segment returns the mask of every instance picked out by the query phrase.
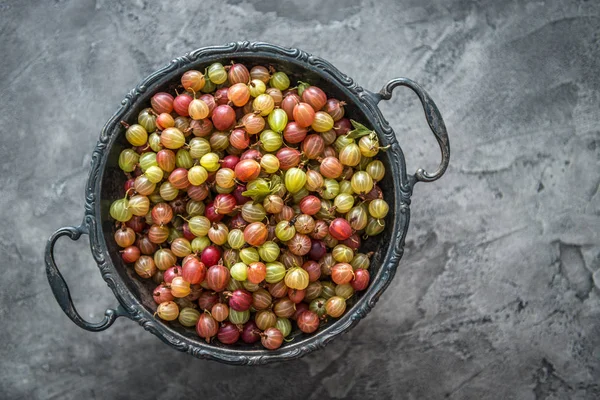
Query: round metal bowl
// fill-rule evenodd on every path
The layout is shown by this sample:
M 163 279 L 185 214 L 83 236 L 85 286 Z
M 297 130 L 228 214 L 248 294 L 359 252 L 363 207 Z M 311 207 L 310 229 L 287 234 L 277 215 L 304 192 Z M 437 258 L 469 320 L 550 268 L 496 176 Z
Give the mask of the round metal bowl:
M 410 213 L 410 199 L 414 184 L 419 181 L 430 182 L 442 176 L 448 166 L 450 149 L 446 129 L 440 113 L 429 95 L 418 85 L 409 79 L 401 78 L 391 79 L 377 94 L 362 88 L 328 62 L 303 51 L 264 43 L 239 42 L 221 46 L 200 48 L 174 60 L 170 64 L 150 75 L 126 96 L 119 109 L 104 127 L 92 156 L 91 167 L 86 189 L 85 212 L 81 226 L 60 228 L 48 239 L 45 255 L 46 271 L 51 288 L 61 308 L 74 323 L 86 330 L 99 331 L 106 329 L 120 316 L 125 316 L 136 322 L 174 348 L 199 358 L 210 359 L 232 364 L 264 364 L 268 362 L 295 359 L 324 346 L 335 337 L 355 326 L 373 307 L 394 276 L 403 251 Z M 300 78 L 324 89 L 328 94 L 346 102 L 346 114 L 376 130 L 382 145 L 391 147 L 379 156 L 386 168 L 386 175 L 381 184 L 385 199 L 390 205 L 385 231 L 380 235 L 364 242 L 363 251 L 374 251 L 370 269 L 372 280 L 369 288 L 352 299 L 345 314 L 341 318 L 324 323 L 315 334 L 306 335 L 299 331 L 292 333 L 292 340 L 273 351 L 264 349 L 259 345 L 223 345 L 216 341 L 207 344 L 192 331 L 174 323 L 168 324 L 153 316 L 156 305 L 152 298 L 152 283 L 140 280 L 122 261 L 113 239 L 114 225 L 109 216 L 109 206 L 112 200 L 121 197 L 124 177 L 118 167 L 118 155 L 127 146 L 120 120 L 133 120 L 142 108 L 146 108 L 153 93 L 172 90 L 178 85 L 181 74 L 188 69 L 204 70 L 212 62 L 228 63 L 232 60 L 243 63 L 250 67 L 257 64 L 270 65 L 288 74 L 293 81 Z M 104 319 L 96 324 L 85 321 L 77 312 L 72 302 L 68 287 L 56 265 L 53 254 L 54 245 L 60 236 L 68 236 L 73 240 L 79 239 L 83 233 L 89 235 L 91 251 L 102 276 L 118 300 L 117 308 L 106 310 Z M 381 101 L 390 99 L 394 88 L 405 85 L 416 93 L 424 108 L 426 120 L 441 149 L 441 163 L 435 172 L 429 173 L 419 168 L 415 174 L 407 174 L 404 156 L 394 132 L 376 105 Z

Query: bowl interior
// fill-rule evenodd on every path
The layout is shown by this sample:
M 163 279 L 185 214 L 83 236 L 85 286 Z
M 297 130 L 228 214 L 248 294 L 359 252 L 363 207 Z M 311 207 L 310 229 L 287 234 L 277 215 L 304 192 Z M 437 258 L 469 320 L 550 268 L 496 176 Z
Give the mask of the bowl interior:
M 181 74 L 189 69 L 197 69 L 202 71 L 213 62 L 218 61 L 226 65 L 232 60 L 243 63 L 249 68 L 255 65 L 272 65 L 276 70 L 285 72 L 289 75 L 293 85 L 300 80 L 319 86 L 327 93 L 328 97 L 333 97 L 346 102 L 346 116 L 371 127 L 377 127 L 375 118 L 353 93 L 338 83 L 328 74 L 319 69 L 292 58 L 269 57 L 256 54 L 237 54 L 230 58 L 220 57 L 206 58 L 181 68 L 148 88 L 131 106 L 123 119 L 130 123 L 135 123 L 139 112 L 150 105 L 150 96 L 159 91 L 174 93 L 179 87 Z M 111 145 L 102 180 L 101 191 L 101 214 L 102 228 L 108 252 L 116 269 L 126 286 L 151 314 L 155 312 L 156 305 L 152 297 L 152 292 L 156 285 L 151 279 L 144 280 L 138 277 L 131 266 L 125 265 L 120 256 L 119 249 L 113 239 L 115 225 L 108 212 L 110 205 L 115 199 L 124 197 L 123 186 L 126 178 L 118 166 L 118 158 L 121 151 L 131 146 L 125 140 L 124 129 L 116 124 L 112 133 Z M 374 252 L 370 268 L 372 286 L 374 280 L 378 278 L 381 265 L 390 243 L 394 240 L 392 229 L 393 216 L 391 211 L 386 218 L 386 229 L 381 235 L 363 241 L 360 252 Z M 381 151 L 378 157 L 386 166 L 386 176 L 380 183 L 385 199 L 390 206 L 390 210 L 394 210 L 394 180 L 391 173 L 392 169 L 388 155 Z M 164 325 L 174 335 L 179 334 L 200 345 L 206 346 L 206 343 L 199 338 L 193 328 L 185 328 L 176 322 L 166 323 L 156 318 L 159 323 Z M 240 351 L 253 351 L 264 350 L 260 344 L 248 345 L 242 343 L 226 346 L 215 340 L 207 346 L 234 348 Z M 290 336 L 294 339 L 288 345 L 285 341 L 282 347 L 307 342 L 319 332 L 307 335 L 296 329 Z M 351 312 L 353 305 L 367 292 L 362 292 L 349 299 L 346 313 Z M 335 324 L 336 320 L 331 319 L 318 328 L 320 332 Z M 380 142 L 384 145 L 388 144 L 384 136 L 380 134 Z

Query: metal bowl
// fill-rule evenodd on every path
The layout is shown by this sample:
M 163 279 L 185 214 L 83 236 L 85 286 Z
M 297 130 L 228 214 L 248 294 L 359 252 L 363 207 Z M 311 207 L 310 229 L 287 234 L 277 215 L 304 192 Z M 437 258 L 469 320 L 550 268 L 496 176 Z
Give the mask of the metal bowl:
M 264 364 L 268 362 L 295 359 L 324 346 L 337 336 L 355 326 L 373 307 L 394 276 L 403 251 L 410 213 L 410 199 L 415 182 L 431 182 L 441 177 L 448 166 L 450 150 L 446 128 L 437 107 L 427 93 L 413 81 L 403 78 L 391 79 L 377 94 L 362 88 L 328 62 L 303 51 L 259 42 L 237 42 L 224 46 L 206 47 L 190 52 L 150 75 L 126 96 L 119 109 L 104 127 L 92 156 L 91 169 L 86 188 L 85 212 L 81 226 L 59 228 L 48 240 L 45 253 L 46 273 L 57 302 L 70 319 L 81 328 L 91 331 L 101 331 L 111 326 L 118 317 L 124 316 L 136 322 L 174 348 L 199 358 L 215 360 L 231 364 Z M 391 147 L 379 156 L 386 168 L 386 175 L 380 186 L 390 207 L 384 233 L 364 242 L 362 251 L 374 251 L 370 269 L 372 280 L 367 290 L 355 296 L 349 303 L 346 313 L 341 318 L 324 323 L 314 334 L 306 335 L 299 331 L 292 333 L 292 340 L 276 350 L 267 350 L 258 345 L 224 345 L 218 342 L 206 343 L 192 330 L 173 323 L 166 323 L 153 316 L 156 305 L 152 298 L 152 283 L 140 281 L 130 267 L 123 263 L 113 239 L 114 225 L 109 216 L 109 207 L 112 200 L 121 197 L 124 178 L 118 166 L 118 155 L 127 146 L 120 120 L 133 120 L 141 110 L 149 105 L 150 96 L 159 91 L 171 91 L 176 87 L 183 72 L 189 69 L 203 70 L 213 62 L 229 63 L 231 59 L 251 67 L 257 64 L 272 65 L 278 70 L 284 71 L 294 80 L 300 78 L 322 88 L 326 93 L 346 102 L 346 114 L 375 129 L 382 145 Z M 102 276 L 118 300 L 117 308 L 106 310 L 104 320 L 91 324 L 80 316 L 73 305 L 67 284 L 56 266 L 53 253 L 55 243 L 63 235 L 77 241 L 83 233 L 89 235 L 91 251 Z M 427 122 L 441 149 L 442 157 L 438 169 L 431 174 L 419 168 L 414 175 L 407 174 L 404 156 L 395 134 L 377 106 L 380 101 L 390 99 L 394 88 L 405 85 L 416 93 L 422 104 Z

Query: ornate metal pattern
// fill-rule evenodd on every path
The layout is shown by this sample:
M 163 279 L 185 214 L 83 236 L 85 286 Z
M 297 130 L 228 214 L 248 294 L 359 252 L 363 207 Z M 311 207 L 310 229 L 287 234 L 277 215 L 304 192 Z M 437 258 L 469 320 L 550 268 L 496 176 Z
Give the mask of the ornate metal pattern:
M 415 181 L 431 181 L 440 177 L 448 166 L 449 154 L 448 138 L 443 121 L 434 103 L 424 91 L 412 81 L 400 78 L 388 82 L 378 95 L 362 88 L 328 62 L 298 49 L 286 48 L 266 43 L 245 41 L 198 49 L 172 61 L 168 65 L 153 73 L 127 94 L 119 109 L 104 127 L 92 156 L 91 169 L 86 190 L 85 214 L 81 226 L 61 228 L 49 239 L 46 249 L 46 265 L 49 282 L 60 305 L 68 316 L 81 328 L 96 331 L 106 329 L 120 316 L 127 316 L 177 350 L 186 352 L 198 358 L 211 359 L 231 364 L 244 365 L 255 365 L 298 358 L 326 345 L 335 337 L 349 330 L 370 312 L 394 276 L 399 262 L 403 254 L 404 242 L 410 218 L 410 198 Z M 153 85 L 171 79 L 193 64 L 216 58 L 241 58 L 245 55 L 256 55 L 283 63 L 293 61 L 327 78 L 356 99 L 356 104 L 369 118 L 384 145 L 391 145 L 385 156 L 389 158 L 395 199 L 393 212 L 396 217 L 391 227 L 394 242 L 380 257 L 381 267 L 366 292 L 346 314 L 337 321 L 305 339 L 295 342 L 287 343 L 278 350 L 245 350 L 214 346 L 185 337 L 161 322 L 157 321 L 127 287 L 111 261 L 102 229 L 100 206 L 101 183 L 109 152 L 118 132 L 117 124 L 136 104 L 140 97 Z M 54 262 L 53 247 L 59 236 L 69 235 L 75 241 L 84 233 L 89 234 L 91 251 L 103 277 L 119 301 L 118 308 L 107 310 L 105 320 L 95 324 L 84 321 L 77 313 L 72 303 L 67 286 Z M 392 89 L 399 85 L 408 86 L 416 92 L 422 102 L 428 122 L 442 150 L 442 164 L 435 173 L 431 175 L 420 169 L 414 176 L 407 176 L 404 156 L 393 131 L 377 106 L 380 100 L 390 98 Z

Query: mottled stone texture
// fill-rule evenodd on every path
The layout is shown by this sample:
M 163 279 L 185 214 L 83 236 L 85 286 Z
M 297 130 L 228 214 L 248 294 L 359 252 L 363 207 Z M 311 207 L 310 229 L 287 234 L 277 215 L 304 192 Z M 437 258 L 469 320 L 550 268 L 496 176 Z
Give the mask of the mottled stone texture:
M 0 397 L 10 399 L 173 398 L 402 398 L 595 399 L 600 397 L 600 290 L 600 163 L 600 22 L 598 1 L 576 1 L 357 0 L 341 2 L 277 0 L 249 1 L 130 1 L 37 1 L 0 1 L 0 44 L 1 208 L 0 255 L 3 261 L 0 296 Z M 91 154 L 101 128 L 129 89 L 159 66 L 193 48 L 243 39 L 267 41 L 301 48 L 327 59 L 366 88 L 377 90 L 390 78 L 405 75 L 423 84 L 437 102 L 451 135 L 451 166 L 441 181 L 416 186 L 406 252 L 397 276 L 372 313 L 358 327 L 323 350 L 295 362 L 256 368 L 240 368 L 197 360 L 173 350 L 129 320 L 121 319 L 110 330 L 95 334 L 79 329 L 64 316 L 47 287 L 42 254 L 47 237 L 60 226 L 80 223 L 84 189 Z M 93 321 L 116 302 L 95 268 L 85 239 L 75 242 L 60 240 L 58 258 L 80 312 Z M 382 108 L 400 138 L 410 169 L 436 167 L 439 155 L 414 95 L 403 88 Z

